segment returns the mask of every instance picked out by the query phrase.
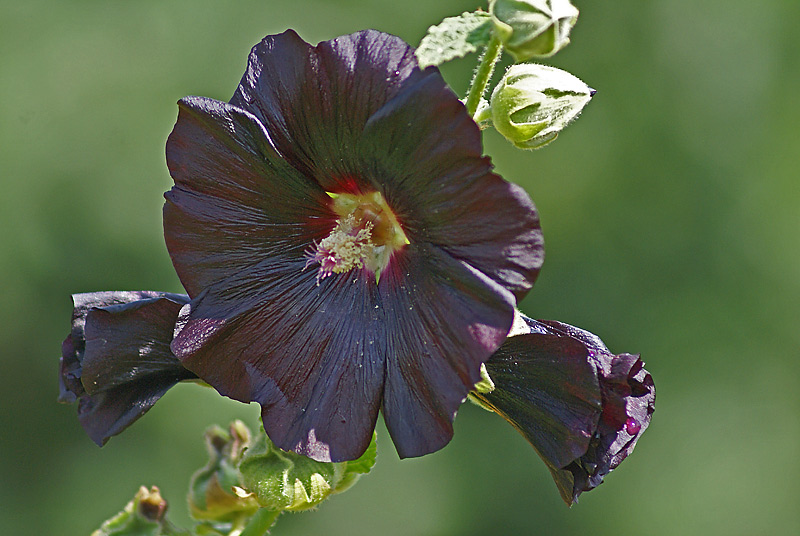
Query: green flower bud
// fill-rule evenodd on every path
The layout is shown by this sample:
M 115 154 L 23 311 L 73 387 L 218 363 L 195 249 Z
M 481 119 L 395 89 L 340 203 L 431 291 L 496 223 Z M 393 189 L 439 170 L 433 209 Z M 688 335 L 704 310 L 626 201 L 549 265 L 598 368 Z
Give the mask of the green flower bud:
M 210 462 L 192 476 L 188 498 L 191 514 L 195 519 L 219 522 L 228 522 L 238 517 L 252 515 L 259 507 L 257 500 L 241 489 L 241 478 L 237 467 L 244 451 L 250 444 L 250 432 L 243 422 L 237 420 L 231 424 L 228 432 L 216 425 L 205 432 L 205 439 Z
M 103 523 L 99 529 L 93 532 L 91 536 L 161 536 L 168 533 L 181 533 L 171 528 L 165 518 L 167 503 L 161 496 L 158 488 L 154 486 L 149 490 L 142 485 L 133 500 L 129 502 L 121 512 Z
M 577 21 L 579 10 L 567 0 L 492 0 L 489 7 L 496 34 L 506 49 L 518 63 L 537 57 L 550 57 L 569 43 L 569 33 Z
M 533 149 L 541 147 L 554 140 L 562 129 L 578 115 L 596 92 L 579 79 L 565 71 L 548 66 L 533 64 L 520 64 L 511 66 L 493 91 L 490 102 L 490 109 L 492 123 L 497 130 L 517 147 L 523 149 Z
M 244 490 L 250 493 L 260 506 L 275 511 L 299 511 L 311 509 L 333 494 L 341 492 L 352 486 L 361 474 L 369 472 L 374 464 L 376 455 L 375 436 L 366 452 L 357 460 L 335 463 L 318 462 L 302 455 L 281 450 L 270 441 L 265 434 L 261 434 L 255 444 L 248 448 L 239 465 Z

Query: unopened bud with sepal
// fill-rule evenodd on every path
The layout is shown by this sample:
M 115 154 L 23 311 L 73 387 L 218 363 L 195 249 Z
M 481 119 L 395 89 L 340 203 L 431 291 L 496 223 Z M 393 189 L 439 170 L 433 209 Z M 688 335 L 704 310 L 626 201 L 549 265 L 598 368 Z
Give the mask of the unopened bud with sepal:
M 476 120 L 480 122 L 490 119 L 494 127 L 518 148 L 531 149 L 542 147 L 555 139 L 560 131 L 576 118 L 594 94 L 595 91 L 575 76 L 565 71 L 547 66 L 535 64 L 518 64 L 510 67 L 492 93 L 489 107 L 481 112 L 481 117 L 476 116 Z
M 218 426 L 210 427 L 205 434 L 205 439 L 210 462 L 192 476 L 188 500 L 192 517 L 198 520 L 220 522 L 227 522 L 241 516 L 251 515 L 260 507 L 254 498 L 241 490 L 242 481 L 238 470 L 238 465 L 246 448 L 250 445 L 251 439 L 250 431 L 243 422 L 237 420 L 232 423 L 227 431 Z
M 93 532 L 91 536 L 158 536 L 173 535 L 190 536 L 187 532 L 177 529 L 168 522 L 165 516 L 167 508 L 167 503 L 162 497 L 158 488 L 154 486 L 149 489 L 142 486 L 131 501 L 127 504 L 123 510 L 103 523 L 100 528 Z
M 568 0 L 491 0 L 489 6 L 495 33 L 506 49 L 518 63 L 534 58 L 550 57 L 568 44 L 570 31 L 577 21 L 579 10 Z

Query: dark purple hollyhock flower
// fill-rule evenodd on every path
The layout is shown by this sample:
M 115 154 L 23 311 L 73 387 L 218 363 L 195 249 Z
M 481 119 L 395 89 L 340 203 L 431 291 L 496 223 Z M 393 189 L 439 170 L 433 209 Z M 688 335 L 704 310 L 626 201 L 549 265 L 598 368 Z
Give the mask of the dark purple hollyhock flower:
M 483 156 L 479 129 L 434 67 L 419 69 L 413 49 L 396 37 L 368 30 L 311 46 L 289 31 L 266 38 L 253 48 L 243 77 L 230 103 L 192 96 L 179 101 L 179 117 L 167 144 L 167 160 L 175 185 L 166 195 L 164 221 L 166 242 L 175 268 L 191 299 L 171 348 L 184 365 L 223 394 L 239 401 L 261 403 L 264 426 L 274 444 L 322 461 L 354 460 L 368 446 L 380 408 L 400 457 L 419 456 L 439 449 L 451 439 L 453 414 L 480 377 L 480 365 L 500 346 L 512 325 L 515 303 L 530 290 L 544 256 L 536 209 L 524 191 L 493 173 L 489 159 Z
M 92 440 L 99 445 L 105 444 L 108 438 L 121 432 L 146 412 L 171 387 L 180 381 L 197 377 L 182 366 L 169 348 L 178 314 L 182 306 L 189 301 L 188 296 L 154 292 L 141 291 L 137 292 L 99 292 L 73 295 L 74 305 L 71 334 L 63 341 L 60 365 L 60 401 L 66 403 L 78 402 L 78 413 L 80 422 Z
M 593 489 L 632 452 L 638 439 L 648 426 L 654 409 L 655 389 L 651 375 L 643 368 L 643 363 L 636 355 L 611 353 L 597 336 L 575 327 L 555 321 L 537 321 L 523 317 L 525 326 L 517 330 L 486 363 L 486 369 L 496 388 L 488 393 L 472 393 L 474 397 L 510 422 L 533 446 L 549 468 L 565 502 L 571 506 L 581 493 Z

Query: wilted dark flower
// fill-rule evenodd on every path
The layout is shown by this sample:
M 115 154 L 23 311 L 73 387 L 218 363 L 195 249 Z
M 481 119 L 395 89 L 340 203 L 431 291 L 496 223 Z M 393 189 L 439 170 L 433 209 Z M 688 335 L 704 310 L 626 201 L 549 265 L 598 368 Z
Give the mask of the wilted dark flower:
M 508 339 L 485 365 L 494 385 L 492 392 L 471 394 L 481 403 L 504 417 L 531 443 L 550 470 L 563 498 L 568 505 L 573 504 L 581 493 L 593 489 L 632 452 L 638 439 L 648 426 L 654 409 L 655 395 L 654 383 L 638 356 L 627 354 L 613 355 L 598 337 L 584 330 L 555 321 L 540 321 L 524 318 L 523 329 Z
M 277 446 L 323 461 L 353 460 L 368 447 L 380 407 L 400 457 L 419 456 L 439 449 L 451 439 L 453 414 L 480 377 L 479 367 L 503 342 L 512 324 L 515 304 L 531 288 L 544 254 L 537 213 L 525 191 L 492 173 L 489 159 L 483 156 L 479 129 L 434 67 L 419 69 L 413 49 L 394 36 L 366 30 L 311 46 L 290 31 L 266 38 L 252 49 L 245 73 L 230 103 L 195 96 L 180 100 L 178 120 L 167 144 L 167 160 L 175 185 L 166 195 L 164 222 L 166 242 L 177 273 L 193 301 L 184 310 L 171 348 L 182 363 L 222 394 L 241 401 L 261 403 L 265 431 Z
M 171 387 L 181 380 L 192 379 L 195 375 L 184 368 L 171 352 L 169 346 L 179 311 L 188 300 L 188 296 L 146 291 L 133 292 L 99 292 L 72 295 L 74 304 L 71 334 L 63 341 L 60 371 L 60 392 L 59 401 L 67 403 L 78 401 L 79 420 L 91 439 L 99 445 L 104 444 L 110 436 L 118 434 L 145 413 Z

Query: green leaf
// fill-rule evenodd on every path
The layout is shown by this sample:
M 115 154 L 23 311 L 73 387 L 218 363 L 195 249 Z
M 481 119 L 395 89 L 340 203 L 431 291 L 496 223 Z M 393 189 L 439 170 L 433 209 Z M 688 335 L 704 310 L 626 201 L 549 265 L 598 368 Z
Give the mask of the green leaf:
M 376 462 L 377 452 L 376 434 L 373 431 L 373 437 L 369 446 L 362 456 L 355 460 L 347 462 L 345 473 L 354 473 L 365 474 L 370 472 Z
M 416 53 L 421 68 L 433 65 L 438 65 L 456 58 L 463 57 L 487 45 L 491 37 L 492 27 L 491 16 L 487 13 L 479 10 L 475 12 L 465 12 L 458 16 L 445 18 L 440 24 L 430 27 L 417 48 Z
M 362 456 L 355 460 L 344 463 L 344 473 L 332 493 L 337 494 L 346 491 L 356 483 L 362 474 L 366 474 L 370 472 L 376 462 L 377 452 L 376 433 L 373 431 L 373 436 L 370 444 Z

